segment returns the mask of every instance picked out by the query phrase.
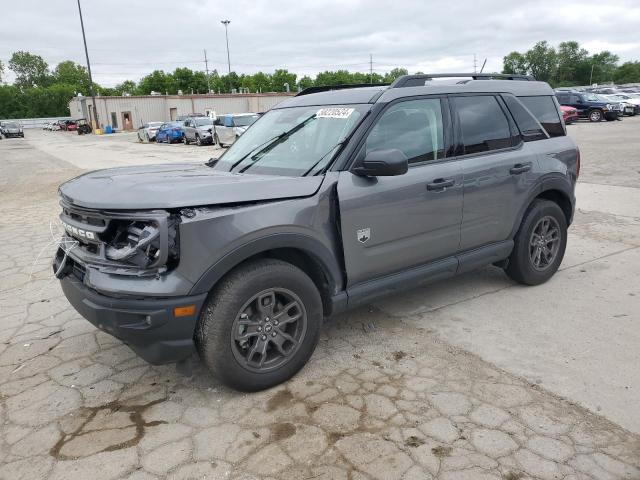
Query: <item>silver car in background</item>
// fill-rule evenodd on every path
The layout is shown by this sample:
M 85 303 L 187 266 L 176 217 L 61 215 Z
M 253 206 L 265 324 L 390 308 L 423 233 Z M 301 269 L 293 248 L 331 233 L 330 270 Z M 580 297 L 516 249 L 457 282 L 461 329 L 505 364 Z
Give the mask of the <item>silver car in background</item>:
M 183 131 L 184 133 L 183 140 L 186 145 L 192 142 L 196 143 L 198 146 L 207 144 L 206 145 L 214 143 L 213 138 L 214 120 L 210 117 L 202 116 L 203 117 L 187 118 L 184 122 Z
M 158 130 L 163 123 L 164 122 L 149 122 L 138 128 L 137 134 L 139 142 L 146 142 L 155 141 L 156 134 Z
M 215 121 L 215 136 L 214 141 L 222 147 L 232 145 L 236 139 L 240 137 L 252 123 L 256 121 L 260 116 L 256 113 L 240 113 L 238 114 L 229 114 L 218 117 Z

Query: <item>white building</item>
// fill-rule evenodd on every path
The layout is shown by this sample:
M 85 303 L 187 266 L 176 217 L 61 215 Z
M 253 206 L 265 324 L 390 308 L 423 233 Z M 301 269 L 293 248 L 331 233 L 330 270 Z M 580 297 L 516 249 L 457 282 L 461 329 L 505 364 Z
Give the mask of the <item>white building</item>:
M 292 95 L 284 93 L 263 93 L 265 94 L 193 95 L 157 95 L 135 96 L 95 96 L 100 127 L 104 128 L 108 125 L 117 130 L 133 130 L 147 122 L 154 121 L 168 121 L 175 120 L 178 116 L 196 113 L 222 115 L 227 113 L 264 112 Z M 78 96 L 72 99 L 69 103 L 70 116 L 75 119 L 84 118 L 93 120 L 93 113 L 94 105 L 91 97 Z

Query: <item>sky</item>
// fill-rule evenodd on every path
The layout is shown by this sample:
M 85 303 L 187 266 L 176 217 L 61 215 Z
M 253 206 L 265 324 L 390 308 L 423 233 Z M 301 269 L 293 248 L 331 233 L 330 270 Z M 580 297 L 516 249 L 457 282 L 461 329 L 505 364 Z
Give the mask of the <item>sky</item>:
M 486 57 L 485 71 L 501 71 L 503 56 L 514 50 L 524 51 L 541 39 L 554 44 L 574 39 L 592 53 L 606 49 L 618 55 L 622 61 L 640 60 L 640 0 L 537 0 L 465 0 L 453 1 L 409 0 L 382 1 L 376 0 L 228 0 L 223 2 L 182 0 L 124 1 L 81 0 L 94 81 L 105 86 L 113 86 L 127 79 L 137 80 L 155 69 L 172 71 L 177 67 L 188 67 L 195 70 L 205 70 L 203 49 L 207 50 L 210 70 L 227 71 L 225 30 L 220 21 L 228 18 L 231 69 L 239 73 L 271 72 L 277 68 L 285 68 L 301 75 L 339 69 L 368 72 L 373 55 L 373 71 L 383 73 L 397 67 L 430 73 L 473 71 L 475 54 L 478 70 Z M 6 65 L 13 51 L 24 50 L 41 55 L 52 67 L 66 59 L 86 64 L 76 0 L 20 0 L 2 11 L 0 18 L 0 60 Z M 6 71 L 7 80 L 12 81 L 11 72 Z

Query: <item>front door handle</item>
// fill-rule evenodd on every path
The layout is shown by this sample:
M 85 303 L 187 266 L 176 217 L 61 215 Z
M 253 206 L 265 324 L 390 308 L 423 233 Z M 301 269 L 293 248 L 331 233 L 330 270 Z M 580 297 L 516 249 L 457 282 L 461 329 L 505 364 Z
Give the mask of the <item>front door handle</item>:
M 518 163 L 513 166 L 510 170 L 510 174 L 515 175 L 517 175 L 530 171 L 532 166 L 531 163 L 526 163 L 522 164 Z
M 435 180 L 432 182 L 427 184 L 427 190 L 432 191 L 440 191 L 455 185 L 455 181 L 452 177 L 448 179 L 440 178 Z

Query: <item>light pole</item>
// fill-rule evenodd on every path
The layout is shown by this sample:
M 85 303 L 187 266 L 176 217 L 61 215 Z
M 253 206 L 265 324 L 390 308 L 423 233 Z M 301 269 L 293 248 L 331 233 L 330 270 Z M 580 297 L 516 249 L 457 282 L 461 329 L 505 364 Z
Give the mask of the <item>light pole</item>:
M 91 70 L 88 52 L 86 40 L 82 14 L 81 9 L 80 0 L 77 0 L 81 25 L 82 32 L 87 65 L 88 72 L 89 78 L 89 85 L 90 95 L 92 99 L 95 124 L 95 128 L 100 128 L 96 102 L 95 99 L 93 84 Z
M 226 44 L 227 48 L 228 66 L 228 73 L 229 89 L 231 92 L 231 82 L 230 75 L 231 71 L 230 64 L 229 43 L 228 38 L 228 25 L 231 23 L 230 20 L 222 20 L 221 23 L 223 24 L 225 28 Z

